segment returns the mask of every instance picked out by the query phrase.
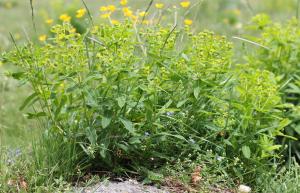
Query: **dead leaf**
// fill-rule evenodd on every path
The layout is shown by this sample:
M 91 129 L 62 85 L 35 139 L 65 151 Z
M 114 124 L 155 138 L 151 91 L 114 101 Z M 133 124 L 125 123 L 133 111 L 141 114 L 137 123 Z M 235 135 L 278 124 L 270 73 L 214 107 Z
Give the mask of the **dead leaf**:
M 201 167 L 199 166 L 197 166 L 194 170 L 192 174 L 191 175 L 191 182 L 193 186 L 197 186 L 201 180 Z
M 27 183 L 23 177 L 22 176 L 19 180 L 20 187 L 25 190 L 29 189 L 28 188 L 28 187 Z

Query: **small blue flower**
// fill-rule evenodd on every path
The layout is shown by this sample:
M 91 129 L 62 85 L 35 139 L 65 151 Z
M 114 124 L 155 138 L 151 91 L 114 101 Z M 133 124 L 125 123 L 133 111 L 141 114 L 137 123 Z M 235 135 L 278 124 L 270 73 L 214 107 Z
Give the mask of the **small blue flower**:
M 21 148 L 20 150 L 19 148 L 15 150 L 15 157 L 19 157 L 22 153 Z
M 144 134 L 146 137 L 150 136 L 150 133 L 149 132 L 145 132 Z
M 166 112 L 167 116 L 171 117 L 172 116 L 174 115 L 174 112 L 167 112 L 167 114 Z

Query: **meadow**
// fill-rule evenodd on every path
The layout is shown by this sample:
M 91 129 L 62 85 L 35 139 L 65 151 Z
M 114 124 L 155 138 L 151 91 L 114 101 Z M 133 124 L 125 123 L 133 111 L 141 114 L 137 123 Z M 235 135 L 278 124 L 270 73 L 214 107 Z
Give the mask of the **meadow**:
M 0 192 L 72 192 L 74 186 L 86 186 L 104 179 L 112 180 L 133 178 L 145 184 L 168 187 L 175 192 L 239 192 L 239 185 L 251 186 L 252 192 L 299 192 L 300 128 L 300 52 L 300 31 L 299 27 L 300 1 L 294 0 L 189 0 L 153 0 L 112 0 L 87 1 L 74 0 L 32 1 L 0 0 Z

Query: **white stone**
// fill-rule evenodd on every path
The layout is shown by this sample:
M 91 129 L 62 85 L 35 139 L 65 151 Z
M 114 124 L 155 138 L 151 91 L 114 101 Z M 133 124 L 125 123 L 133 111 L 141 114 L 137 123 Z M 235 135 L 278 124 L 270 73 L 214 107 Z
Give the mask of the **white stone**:
M 251 192 L 251 188 L 248 186 L 244 185 L 240 185 L 238 188 L 238 193 L 247 193 Z

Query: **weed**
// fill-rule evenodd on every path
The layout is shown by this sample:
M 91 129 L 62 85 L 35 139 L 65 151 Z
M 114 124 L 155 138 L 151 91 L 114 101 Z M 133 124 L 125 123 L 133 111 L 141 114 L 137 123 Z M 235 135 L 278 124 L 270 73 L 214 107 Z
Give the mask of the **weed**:
M 117 175 L 139 171 L 141 167 L 150 170 L 162 167 L 168 162 L 210 149 L 216 154 L 222 155 L 235 164 L 227 167 L 229 174 L 252 182 L 258 171 L 268 167 L 269 160 L 278 157 L 275 151 L 280 147 L 274 144 L 274 137 L 280 135 L 288 120 L 280 118 L 282 113 L 277 107 L 281 103 L 276 80 L 272 73 L 250 68 L 246 70 L 231 64 L 232 46 L 225 38 L 209 32 L 193 34 L 187 28 L 183 30 L 170 30 L 160 27 L 133 30 L 131 23 L 120 24 L 113 27 L 103 25 L 93 27 L 88 34 L 81 35 L 73 31 L 71 25 L 67 24 L 54 26 L 51 31 L 56 35 L 41 46 L 30 44 L 7 55 L 9 62 L 22 64 L 24 71 L 14 76 L 28 82 L 32 86 L 34 93 L 27 98 L 23 106 L 32 106 L 34 111 L 27 114 L 29 118 L 35 118 L 45 123 L 46 132 L 40 145 L 35 148 L 35 164 L 38 171 L 44 171 L 45 178 L 62 176 L 70 180 L 87 171 L 111 170 Z M 35 103 L 39 103 L 39 108 L 35 108 Z

